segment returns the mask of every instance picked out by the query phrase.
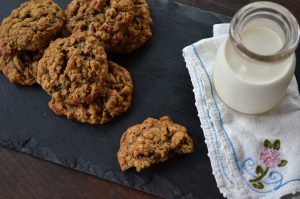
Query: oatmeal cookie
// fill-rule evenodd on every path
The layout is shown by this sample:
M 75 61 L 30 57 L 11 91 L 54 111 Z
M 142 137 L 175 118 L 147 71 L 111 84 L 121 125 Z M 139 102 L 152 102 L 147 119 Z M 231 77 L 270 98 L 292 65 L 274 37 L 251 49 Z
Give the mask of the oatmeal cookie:
M 189 135 L 188 136 L 187 130 L 185 127 L 175 123 L 173 123 L 170 117 L 165 116 L 159 119 L 150 118 L 146 119 L 143 123 L 135 125 L 126 130 L 122 137 L 120 141 L 120 148 L 117 154 L 117 157 L 122 171 L 135 167 L 138 172 L 145 168 L 149 167 L 154 164 L 166 161 L 171 155 L 176 154 L 185 154 L 193 152 L 193 142 Z
M 38 64 L 37 75 L 37 81 L 47 93 L 53 96 L 58 100 L 63 101 L 69 104 L 86 103 L 93 102 L 96 98 L 104 93 L 104 86 L 108 70 L 107 56 L 102 45 L 97 38 L 78 32 L 66 38 L 60 38 L 51 43 L 49 47 L 45 51 L 43 56 Z
M 43 49 L 41 49 L 37 51 L 15 51 L 8 45 L 1 42 L 0 43 L 0 69 L 2 72 L 12 83 L 24 85 L 31 85 L 35 83 L 36 83 L 36 74 L 37 64 L 40 58 L 42 57 L 43 53 Z
M 130 53 L 144 45 L 151 37 L 152 35 L 151 27 L 153 23 L 150 13 L 148 4 L 147 4 L 146 0 L 133 0 L 134 4 L 134 19 L 132 23 L 130 24 L 125 33 L 124 39 L 122 40 L 117 44 L 108 46 L 108 51 L 116 53 Z
M 109 64 L 109 70 L 106 85 L 106 91 L 104 96 L 97 98 L 94 102 L 90 103 L 83 103 L 75 105 L 71 105 L 53 97 L 49 104 L 50 109 L 54 111 L 57 115 L 65 115 L 71 119 L 75 119 L 82 122 L 86 122 L 92 124 L 102 124 L 106 123 L 110 121 L 115 117 L 126 111 L 131 105 L 133 87 L 130 73 L 126 69 L 120 66 L 115 63 L 110 61 Z
M 98 37 L 104 44 L 105 48 L 107 48 L 111 45 L 114 45 L 124 39 L 124 33 L 128 26 L 133 21 L 134 13 L 134 6 L 132 0 L 73 0 L 68 6 L 66 10 L 66 14 L 68 18 L 67 24 L 66 25 L 69 32 L 85 32 L 90 35 Z
M 36 51 L 47 46 L 49 43 L 62 28 L 66 19 L 63 10 L 56 4 L 51 0 L 29 0 L 21 5 L 20 7 L 12 11 L 11 15 L 3 20 L 1 25 L 0 36 L 0 40 L 8 42 L 14 50 L 22 51 L 25 50 L 32 51 Z

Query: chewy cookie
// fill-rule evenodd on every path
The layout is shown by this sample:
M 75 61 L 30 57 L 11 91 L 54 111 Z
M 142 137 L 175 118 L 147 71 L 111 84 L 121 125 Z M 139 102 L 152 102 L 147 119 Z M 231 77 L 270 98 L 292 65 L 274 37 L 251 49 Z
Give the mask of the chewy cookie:
M 176 154 L 185 154 L 193 152 L 193 142 L 189 135 L 188 136 L 187 130 L 185 127 L 175 123 L 173 123 L 170 117 L 165 116 L 159 119 L 150 118 L 146 119 L 143 123 L 135 125 L 127 129 L 123 135 L 120 141 L 120 148 L 117 154 L 117 157 L 122 171 L 135 167 L 138 172 L 145 168 L 149 167 L 154 164 L 166 161 L 171 155 Z
M 134 19 L 132 23 L 130 24 L 125 33 L 124 39 L 120 41 L 117 45 L 112 45 L 108 46 L 108 50 L 111 52 L 118 53 L 130 53 L 144 45 L 151 37 L 152 35 L 151 27 L 153 23 L 150 13 L 149 7 L 146 1 L 147 0 L 133 0 L 134 6 Z
M 130 106 L 132 98 L 132 94 L 133 88 L 131 77 L 129 72 L 124 68 L 115 63 L 110 61 L 109 64 L 109 68 L 105 90 L 106 90 L 105 95 L 97 98 L 94 102 L 90 103 L 83 103 L 75 105 L 71 105 L 53 97 L 49 104 L 50 109 L 54 111 L 57 115 L 65 115 L 71 119 L 75 119 L 82 122 L 86 122 L 92 124 L 101 124 L 106 123 L 110 121 L 115 117 L 126 111 Z
M 21 5 L 20 7 L 12 11 L 11 15 L 3 20 L 1 25 L 0 36 L 0 40 L 7 42 L 14 50 L 22 51 L 25 50 L 32 51 L 36 51 L 47 46 L 50 42 L 62 28 L 66 19 L 63 10 L 56 4 L 51 0 L 29 0 Z
M 124 33 L 127 28 L 132 21 L 134 17 L 134 5 L 132 0 L 72 0 L 65 11 L 68 18 L 66 26 L 69 32 L 85 32 L 90 35 L 96 36 L 103 42 L 106 49 L 111 45 L 115 45 L 119 42 L 124 39 Z
M 69 104 L 88 103 L 92 102 L 99 96 L 104 94 L 104 86 L 108 70 L 107 56 L 102 45 L 95 37 L 86 35 L 86 34 L 77 32 L 66 38 L 58 39 L 51 43 L 49 47 L 45 51 L 43 56 L 38 64 L 37 77 L 37 81 L 47 93 L 56 99 Z
M 13 83 L 17 83 L 23 85 L 31 85 L 35 83 L 36 83 L 36 76 L 37 64 L 39 60 L 42 56 L 43 54 L 43 49 L 42 49 L 38 51 L 15 51 L 8 45 L 4 43 L 0 42 L 0 69 L 5 76 Z

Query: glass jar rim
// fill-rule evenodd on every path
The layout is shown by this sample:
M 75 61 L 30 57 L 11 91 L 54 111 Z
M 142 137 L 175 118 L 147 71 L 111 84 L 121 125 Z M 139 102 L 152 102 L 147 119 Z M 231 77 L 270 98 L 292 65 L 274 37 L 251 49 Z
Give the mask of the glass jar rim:
M 299 25 L 296 18 L 294 16 L 289 10 L 279 4 L 271 2 L 265 1 L 260 1 L 258 2 L 251 3 L 243 7 L 239 10 L 237 12 L 232 19 L 230 24 L 230 28 L 229 32 L 230 38 L 233 41 L 234 47 L 238 49 L 242 54 L 254 59 L 261 61 L 274 61 L 286 58 L 296 51 L 299 41 L 300 33 L 299 29 Z M 264 55 L 258 54 L 246 48 L 243 44 L 241 37 L 239 33 L 240 29 L 237 28 L 245 18 L 249 15 L 259 11 L 265 13 L 272 12 L 277 14 L 289 25 L 291 37 L 280 50 L 272 54 L 268 55 Z

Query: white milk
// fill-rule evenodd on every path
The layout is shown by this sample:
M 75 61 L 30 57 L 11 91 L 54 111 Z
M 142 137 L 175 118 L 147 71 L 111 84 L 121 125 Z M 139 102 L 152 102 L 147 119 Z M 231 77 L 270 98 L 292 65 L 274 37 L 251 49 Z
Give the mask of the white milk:
M 228 46 L 226 50 L 226 56 L 230 65 L 232 71 L 240 78 L 244 81 L 255 84 L 260 83 L 266 83 L 275 80 L 286 73 L 289 67 L 284 67 L 290 65 L 291 60 L 286 60 L 283 62 L 274 62 L 271 64 L 267 62 L 260 62 L 253 59 L 246 58 L 239 55 L 234 48 Z M 262 27 L 250 27 L 241 33 L 241 37 L 243 45 L 249 50 L 257 54 L 264 55 L 270 55 L 275 53 L 283 47 L 283 43 L 279 36 L 275 32 L 270 29 Z
M 249 114 L 253 114 L 265 112 L 272 108 L 281 101 L 285 93 L 285 91 L 294 73 L 295 67 L 295 56 L 294 54 L 283 60 L 275 62 L 265 62 L 252 59 L 242 54 L 235 49 L 230 39 L 229 38 L 222 43 L 218 50 L 216 57 L 214 76 L 214 82 L 216 90 L 221 99 L 229 106 L 237 111 Z M 283 42 L 277 33 L 268 28 L 260 26 L 249 26 L 240 35 L 243 45 L 249 50 L 257 54 L 264 55 L 271 55 L 279 51 L 283 46 Z
M 242 32 L 241 35 L 242 42 L 245 47 L 249 50 L 258 54 L 263 55 L 269 55 L 273 54 L 277 52 L 283 47 L 283 43 L 280 37 L 272 30 L 268 28 L 260 26 L 256 26 L 252 27 L 249 27 Z

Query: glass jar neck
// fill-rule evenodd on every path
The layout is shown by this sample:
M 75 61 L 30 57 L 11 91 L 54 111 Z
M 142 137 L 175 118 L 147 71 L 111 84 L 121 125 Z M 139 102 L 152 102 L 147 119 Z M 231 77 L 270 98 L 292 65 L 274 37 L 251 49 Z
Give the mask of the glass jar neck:
M 296 19 L 289 10 L 278 4 L 270 2 L 263 1 L 249 4 L 239 10 L 232 19 L 230 24 L 230 28 L 229 35 L 235 49 L 244 55 L 253 59 L 260 61 L 270 62 L 284 59 L 288 57 L 295 52 L 299 42 L 299 27 L 298 23 Z M 267 55 L 257 53 L 247 47 L 243 41 L 242 32 L 252 27 L 263 27 L 269 29 L 278 35 L 282 43 L 282 47 L 275 52 Z

